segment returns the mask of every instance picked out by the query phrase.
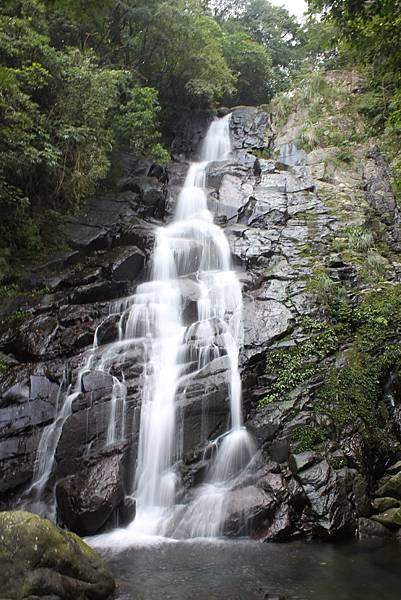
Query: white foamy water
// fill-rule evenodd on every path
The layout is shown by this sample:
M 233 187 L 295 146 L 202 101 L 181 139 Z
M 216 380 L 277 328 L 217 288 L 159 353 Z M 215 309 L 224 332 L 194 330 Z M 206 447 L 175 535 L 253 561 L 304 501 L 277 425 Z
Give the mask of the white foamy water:
M 118 341 L 103 347 L 99 345 L 97 333 L 88 363 L 80 373 L 73 393 L 67 394 L 58 419 L 42 436 L 41 445 L 52 439 L 46 462 L 37 472 L 35 483 L 47 480 L 52 469 L 60 430 L 71 412 L 71 405 L 80 389 L 83 371 L 90 369 L 112 374 L 113 384 L 108 410 L 108 425 L 105 446 L 109 447 L 126 438 L 126 406 L 127 388 L 123 368 L 141 347 L 143 363 L 138 456 L 132 494 L 136 500 L 136 517 L 128 527 L 93 538 L 91 544 L 119 547 L 167 538 L 186 538 L 220 536 L 224 522 L 226 498 L 237 477 L 248 463 L 254 452 L 252 440 L 243 425 L 238 357 L 243 338 L 241 287 L 232 266 L 229 244 L 222 229 L 214 223 L 208 205 L 205 187 L 209 163 L 226 159 L 231 154 L 229 115 L 211 124 L 204 142 L 200 160 L 189 167 L 185 183 L 179 196 L 174 219 L 168 226 L 157 229 L 152 263 L 151 280 L 139 285 L 134 296 L 117 304 L 111 311 L 120 314 Z M 224 360 L 227 365 L 227 392 L 230 409 L 230 420 L 227 431 L 218 439 L 211 442 L 213 458 L 204 482 L 188 501 L 184 501 L 178 466 L 182 457 L 183 419 L 177 415 L 177 397 L 192 378 L 198 375 L 214 360 Z M 188 293 L 195 308 L 191 317 L 184 316 Z
M 178 200 L 174 220 L 169 226 L 158 230 L 153 262 L 152 282 L 139 286 L 129 319 L 141 329 L 141 335 L 149 335 L 151 343 L 143 390 L 140 429 L 139 451 L 134 494 L 137 502 L 137 517 L 127 528 L 96 537 L 92 543 L 98 545 L 125 546 L 131 542 L 143 544 L 148 538 L 164 536 L 170 539 L 219 536 L 222 532 L 227 494 L 237 477 L 249 462 L 254 452 L 253 442 L 242 424 L 241 383 L 238 365 L 238 356 L 243 337 L 241 288 L 231 263 L 229 244 L 222 230 L 213 223 L 213 217 L 208 208 L 205 188 L 208 163 L 228 158 L 231 150 L 229 127 L 230 116 L 212 122 L 203 145 L 201 161 L 191 165 Z M 176 504 L 178 480 L 176 471 L 177 463 L 181 457 L 177 441 L 182 435 L 176 416 L 176 394 L 183 381 L 200 372 L 212 361 L 227 356 L 229 367 L 227 376 L 230 405 L 231 425 L 226 434 L 214 442 L 214 458 L 205 481 L 188 504 Z M 197 319 L 188 324 L 183 321 L 183 298 L 181 290 L 190 284 L 197 292 Z M 142 331 L 144 321 L 146 331 Z

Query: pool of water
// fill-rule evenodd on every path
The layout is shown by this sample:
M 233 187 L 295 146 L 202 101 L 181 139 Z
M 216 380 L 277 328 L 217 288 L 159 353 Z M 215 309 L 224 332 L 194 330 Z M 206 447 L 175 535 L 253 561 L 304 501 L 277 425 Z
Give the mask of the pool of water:
M 183 542 L 161 542 L 151 545 L 137 546 L 120 551 L 103 549 L 101 553 L 113 571 L 118 585 L 117 600 L 261 600 L 276 595 L 283 595 L 289 600 L 401 600 L 401 544 L 391 544 L 351 542 L 336 544 L 298 542 L 283 544 L 265 544 L 248 541 L 194 541 Z

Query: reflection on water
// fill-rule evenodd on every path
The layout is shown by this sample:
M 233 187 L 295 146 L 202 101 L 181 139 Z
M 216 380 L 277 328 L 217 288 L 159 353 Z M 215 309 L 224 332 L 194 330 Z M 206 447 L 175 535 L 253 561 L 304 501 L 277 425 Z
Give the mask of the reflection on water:
M 158 545 L 136 547 L 116 554 L 103 551 L 103 555 L 112 569 L 118 582 L 117 600 L 262 600 L 270 594 L 282 594 L 289 600 L 399 600 L 401 596 L 401 545 L 349 542 L 335 545 L 319 543 L 262 544 L 246 541 L 193 540 L 185 542 L 163 542 Z

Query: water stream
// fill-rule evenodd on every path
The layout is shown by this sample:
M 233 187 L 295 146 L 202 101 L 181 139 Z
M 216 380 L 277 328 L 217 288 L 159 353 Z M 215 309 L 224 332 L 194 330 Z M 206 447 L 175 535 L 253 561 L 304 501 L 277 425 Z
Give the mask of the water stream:
M 132 301 L 122 336 L 123 340 L 144 340 L 147 357 L 143 382 L 138 458 L 134 488 L 137 510 L 135 520 L 126 528 L 96 538 L 91 542 L 98 545 L 124 546 L 144 536 L 164 536 L 179 538 L 219 536 L 222 532 L 226 494 L 236 477 L 250 460 L 254 452 L 253 443 L 242 422 L 241 391 L 238 357 L 243 335 L 241 287 L 232 266 L 229 244 L 222 230 L 215 224 L 207 206 L 206 181 L 208 165 L 212 162 L 226 159 L 231 152 L 229 115 L 212 123 L 204 141 L 200 161 L 191 164 L 178 200 L 174 219 L 167 227 L 157 229 L 150 282 L 139 285 Z M 230 415 L 230 421 L 226 433 L 215 442 L 216 453 L 206 479 L 189 504 L 176 503 L 180 483 L 177 467 L 182 456 L 179 441 L 182 437 L 182 425 L 177 417 L 176 402 L 177 393 L 190 378 L 200 374 L 211 362 L 226 356 Z M 184 317 L 185 292 L 189 287 L 196 298 L 196 317 L 188 323 Z
M 243 336 L 241 287 L 232 266 L 228 241 L 208 209 L 206 187 L 207 171 L 209 163 L 227 159 L 231 153 L 230 116 L 212 121 L 203 144 L 200 161 L 190 164 L 184 185 L 179 195 L 174 218 L 168 226 L 157 228 L 150 281 L 140 284 L 133 296 L 111 307 L 111 313 L 120 314 L 119 336 L 116 342 L 103 346 L 99 345 L 96 331 L 93 346 L 72 390 L 68 389 L 63 395 L 53 423 L 44 430 L 39 446 L 37 465 L 29 494 L 34 490 L 37 501 L 52 473 L 58 443 L 65 423 L 71 413 L 73 400 L 80 394 L 84 374 L 89 371 L 98 371 L 113 376 L 105 447 L 109 447 L 126 438 L 126 407 L 127 389 L 123 366 L 140 347 L 143 363 L 138 457 L 132 494 L 136 500 L 136 518 L 127 528 L 96 538 L 95 543 L 129 543 L 141 536 L 164 536 L 176 538 L 211 537 L 221 535 L 224 518 L 225 499 L 235 480 L 254 455 L 254 444 L 242 423 L 241 383 L 238 365 L 238 358 Z M 184 501 L 178 466 L 182 457 L 183 420 L 177 410 L 177 397 L 191 379 L 200 375 L 215 360 L 224 360 L 227 376 L 227 396 L 230 417 L 225 433 L 212 442 L 214 451 L 204 483 L 188 501 Z M 184 314 L 189 295 L 196 308 L 189 317 Z

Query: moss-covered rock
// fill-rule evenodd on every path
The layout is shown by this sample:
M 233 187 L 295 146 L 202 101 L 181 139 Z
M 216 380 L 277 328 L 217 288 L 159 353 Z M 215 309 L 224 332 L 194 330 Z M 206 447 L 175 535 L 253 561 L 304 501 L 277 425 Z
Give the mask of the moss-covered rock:
M 38 600 L 42 598 L 58 600 L 104 600 L 110 597 L 115 588 L 113 577 L 97 554 L 76 535 L 60 529 L 47 520 L 27 512 L 0 512 L 0 597 L 9 600 Z
M 372 516 L 372 519 L 391 529 L 399 529 L 401 526 L 401 509 L 397 508 L 391 508 L 380 514 Z
M 393 497 L 397 499 L 401 500 L 401 472 L 393 476 L 382 486 L 377 490 L 377 496 L 384 497 Z
M 379 513 L 385 512 L 387 510 L 393 508 L 399 508 L 401 505 L 401 501 L 390 497 L 383 497 L 381 498 L 375 498 L 372 502 L 372 506 L 375 511 Z

